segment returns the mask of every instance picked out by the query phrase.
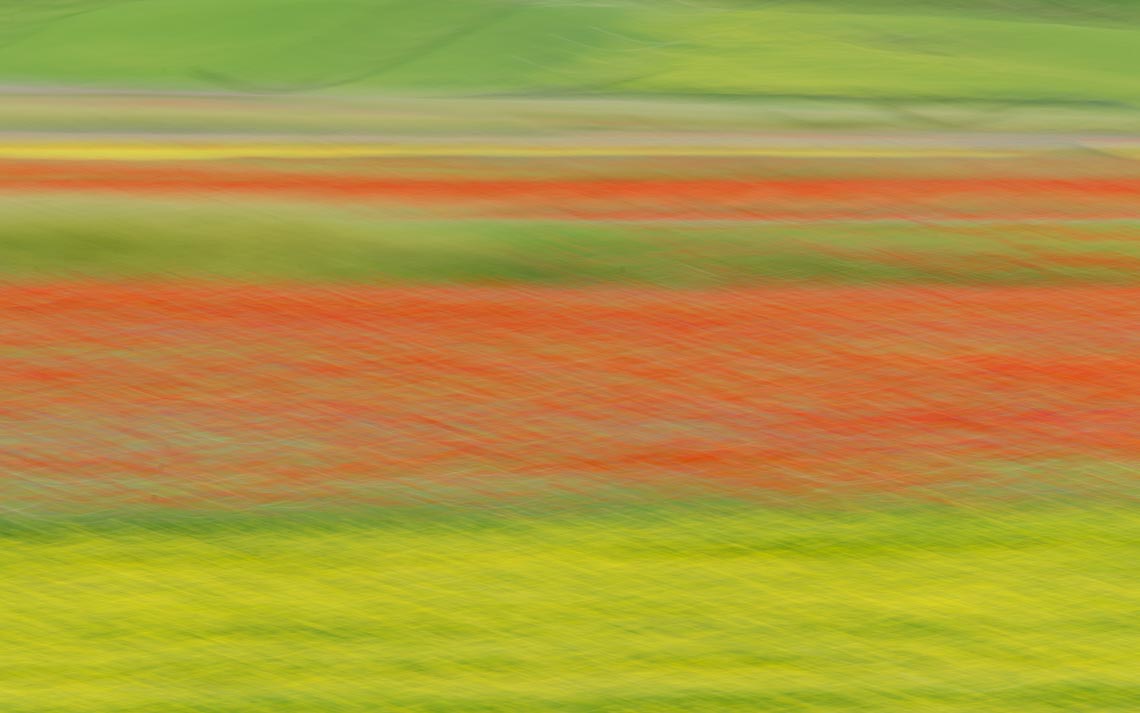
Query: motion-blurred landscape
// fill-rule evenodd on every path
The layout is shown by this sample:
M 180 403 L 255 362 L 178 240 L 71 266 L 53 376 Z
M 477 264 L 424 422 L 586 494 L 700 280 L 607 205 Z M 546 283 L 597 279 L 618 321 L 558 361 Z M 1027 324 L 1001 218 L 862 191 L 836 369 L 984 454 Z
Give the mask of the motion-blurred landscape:
M 1130 713 L 1138 709 L 1140 515 L 1140 2 L 1120 0 L 0 0 L 0 708 L 7 713 L 719 713 L 723 712 Z

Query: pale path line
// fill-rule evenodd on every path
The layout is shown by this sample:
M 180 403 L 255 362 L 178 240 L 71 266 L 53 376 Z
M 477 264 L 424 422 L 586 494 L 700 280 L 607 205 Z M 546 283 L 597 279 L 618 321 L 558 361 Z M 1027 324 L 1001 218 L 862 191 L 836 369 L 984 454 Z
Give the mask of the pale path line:
M 566 133 L 543 136 L 412 136 L 388 135 L 184 134 L 0 132 L 0 158 L 107 160 L 199 160 L 245 158 L 493 157 L 742 157 L 899 158 L 1010 157 L 1069 150 L 1089 151 L 1124 158 L 1140 159 L 1140 136 L 1093 134 L 1009 134 L 814 132 L 771 131 L 726 133 L 653 133 L 608 132 Z
M 415 146 L 411 145 L 343 146 L 314 144 L 308 145 L 256 146 L 132 145 L 0 144 L 0 159 L 104 160 L 117 161 L 204 160 L 251 158 L 485 157 L 492 158 L 537 157 L 541 158 L 576 157 L 787 157 L 856 158 L 894 157 L 905 158 L 1001 158 L 1022 155 L 1026 151 L 959 148 L 933 149 L 920 148 L 776 147 L 731 147 L 669 146 L 613 147 L 475 146 Z

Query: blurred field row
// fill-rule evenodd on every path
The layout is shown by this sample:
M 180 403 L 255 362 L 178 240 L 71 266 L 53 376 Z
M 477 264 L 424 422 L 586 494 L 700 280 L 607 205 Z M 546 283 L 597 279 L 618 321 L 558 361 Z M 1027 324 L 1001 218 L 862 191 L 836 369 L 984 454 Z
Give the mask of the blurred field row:
M 0 272 L 10 278 L 97 276 L 464 283 L 646 284 L 683 287 L 724 287 L 795 281 L 1019 284 L 1058 281 L 1131 283 L 1137 280 L 1140 174 L 1134 161 L 1094 151 L 1040 151 L 999 158 L 961 155 L 961 144 L 937 158 L 597 156 L 569 157 L 450 156 L 325 158 L 260 158 L 182 161 L 57 160 L 0 160 Z M 783 137 L 793 148 L 810 146 L 804 137 Z M 868 137 L 846 137 L 855 146 Z
M 1140 130 L 1140 107 L 1096 104 L 914 99 L 892 100 L 797 97 L 735 97 L 573 96 L 480 98 L 389 93 L 344 96 L 175 91 L 170 89 L 90 91 L 82 87 L 38 88 L 34 86 L 0 87 L 0 131 L 50 134 L 202 137 L 235 135 L 302 136 L 307 138 L 377 136 L 429 137 L 468 136 L 535 140 L 558 135 L 616 135 L 643 141 L 647 134 L 682 134 L 672 139 L 684 141 L 684 135 L 772 132 L 923 132 L 928 134 L 1007 135 L 1024 142 L 1050 141 L 1039 134 L 1102 135 L 1131 135 Z
M 407 712 L 412 713 L 679 713 L 693 711 L 831 713 L 865 711 L 1044 713 L 1061 709 L 1132 713 L 1137 689 L 1132 658 L 1137 520 L 1133 511 L 1108 505 L 968 508 L 911 507 L 885 511 L 757 508 L 711 501 L 617 507 L 520 517 L 507 512 L 424 511 L 361 521 L 350 516 L 210 517 L 104 519 L 90 522 L 5 528 L 0 559 L 7 594 L 0 615 L 5 709 L 14 713 L 188 713 L 206 708 L 219 713 Z
M 1000 218 L 919 222 L 906 219 L 763 222 L 658 220 L 635 222 L 470 219 L 408 216 L 399 211 L 347 210 L 268 203 L 243 204 L 239 207 L 181 201 L 143 202 L 44 197 L 3 201 L 5 231 L 0 239 L 0 269 L 6 281 L 62 278 L 207 279 L 302 282 L 345 281 L 360 283 L 464 284 L 643 285 L 716 288 L 811 282 L 825 284 L 878 283 L 1005 284 L 1092 283 L 1135 284 L 1140 278 L 1140 246 L 1135 239 L 1140 219 L 1018 222 Z
M 6 334 L 0 370 L 3 389 L 3 499 L 11 513 L 106 512 L 159 506 L 208 511 L 290 504 L 301 510 L 421 505 L 530 506 L 563 502 L 720 496 L 764 503 L 792 496 L 854 506 L 910 499 L 955 502 L 1120 501 L 1135 499 L 1140 445 L 1131 426 L 1140 414 L 1135 324 L 1140 322 L 1138 287 L 1089 286 L 987 287 L 912 285 L 831 286 L 815 278 L 802 286 L 685 292 L 620 283 L 596 288 L 282 285 L 171 280 L 159 282 L 37 281 L 0 287 Z

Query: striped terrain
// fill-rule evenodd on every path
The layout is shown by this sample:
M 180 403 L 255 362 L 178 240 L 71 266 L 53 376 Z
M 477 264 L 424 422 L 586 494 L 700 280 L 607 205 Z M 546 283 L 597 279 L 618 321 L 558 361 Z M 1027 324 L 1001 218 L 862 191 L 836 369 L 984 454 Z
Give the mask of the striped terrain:
M 5 575 L 0 620 L 0 693 L 13 713 L 543 712 L 668 713 L 687 711 L 1132 711 L 1139 692 L 1134 672 L 1137 543 L 1140 281 L 1135 168 L 1121 156 L 1022 153 L 1009 157 L 351 157 L 123 161 L 123 157 L 7 158 L 0 162 L 0 563 Z

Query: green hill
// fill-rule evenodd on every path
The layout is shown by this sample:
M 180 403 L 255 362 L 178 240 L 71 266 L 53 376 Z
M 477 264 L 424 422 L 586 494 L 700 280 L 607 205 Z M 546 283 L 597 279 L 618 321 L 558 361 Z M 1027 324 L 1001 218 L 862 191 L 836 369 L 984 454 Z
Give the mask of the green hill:
M 0 81 L 9 84 L 101 85 L 277 92 L 380 90 L 456 94 L 656 94 L 962 100 L 1140 105 L 1140 2 L 1115 0 L 1076 4 L 1074 0 L 963 0 L 959 2 L 876 0 L 858 3 L 794 0 L 790 2 L 481 0 L 8 0 L 0 4 Z

